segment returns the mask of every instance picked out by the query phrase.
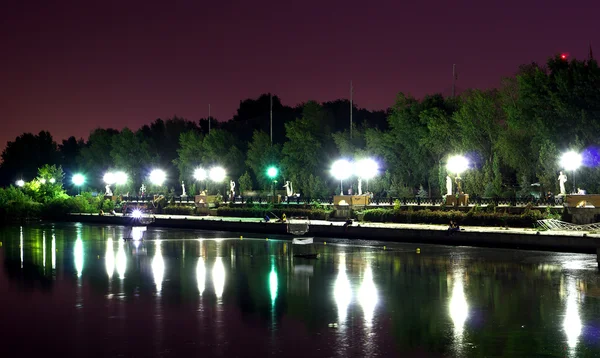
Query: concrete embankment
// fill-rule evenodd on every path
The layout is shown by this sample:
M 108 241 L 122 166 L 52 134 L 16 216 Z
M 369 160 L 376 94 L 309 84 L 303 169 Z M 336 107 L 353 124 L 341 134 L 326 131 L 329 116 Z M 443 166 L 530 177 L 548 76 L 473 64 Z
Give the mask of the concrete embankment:
M 577 232 L 539 232 L 532 230 L 524 229 L 476 227 L 465 227 L 461 231 L 450 234 L 445 227 L 437 225 L 362 223 L 344 227 L 343 223 L 326 221 L 310 221 L 309 231 L 305 236 L 417 243 L 472 246 L 546 250 L 562 252 L 598 253 L 600 246 L 600 235 Z M 287 235 L 287 225 L 281 223 L 263 222 L 259 219 L 245 218 L 196 217 L 156 215 L 151 227 L 175 228 L 250 233 L 269 235 Z M 104 216 L 84 214 L 74 214 L 69 217 L 69 221 L 116 225 L 132 225 L 131 217 L 115 216 Z

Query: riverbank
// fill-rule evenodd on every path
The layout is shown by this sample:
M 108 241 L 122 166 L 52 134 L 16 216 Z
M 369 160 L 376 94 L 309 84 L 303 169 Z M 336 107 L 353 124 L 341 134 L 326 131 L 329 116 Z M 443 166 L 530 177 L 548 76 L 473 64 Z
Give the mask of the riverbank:
M 538 231 L 533 229 L 486 227 L 469 226 L 463 227 L 460 232 L 448 233 L 447 226 L 439 225 L 381 223 L 355 223 L 346 227 L 342 221 L 311 220 L 309 230 L 304 236 L 332 238 L 339 238 L 416 243 L 472 246 L 555 251 L 562 252 L 596 253 L 600 245 L 600 234 L 565 231 Z M 148 226 L 156 227 L 207 230 L 270 235 L 289 235 L 285 223 L 265 222 L 258 218 L 241 218 L 202 216 L 154 215 L 155 221 Z M 71 214 L 67 217 L 68 221 L 116 225 L 131 225 L 132 218 L 119 215 Z

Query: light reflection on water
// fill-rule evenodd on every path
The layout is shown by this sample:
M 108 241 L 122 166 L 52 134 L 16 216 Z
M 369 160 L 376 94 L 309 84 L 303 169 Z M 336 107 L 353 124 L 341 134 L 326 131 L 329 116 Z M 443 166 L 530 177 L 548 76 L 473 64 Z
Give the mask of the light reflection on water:
M 182 334 L 189 343 L 214 339 L 215 354 L 247 356 L 231 350 L 239 331 L 244 336 L 264 331 L 254 325 L 266 322 L 271 338 L 262 342 L 258 336 L 252 340 L 278 352 L 298 353 L 278 342 L 288 336 L 307 350 L 313 340 L 319 342 L 319 352 L 313 351 L 313 356 L 413 356 L 424 350 L 435 356 L 492 355 L 534 356 L 543 349 L 546 354 L 575 356 L 600 354 L 600 337 L 593 327 L 598 326 L 597 313 L 600 309 L 600 279 L 594 268 L 595 256 L 460 248 L 424 247 L 418 256 L 410 246 L 387 244 L 388 250 L 337 245 L 330 238 L 327 245 L 316 244 L 321 260 L 293 260 L 283 242 L 245 239 L 199 238 L 203 233 L 165 230 L 131 233 L 136 237 L 146 236 L 144 240 L 125 242 L 114 232 L 95 238 L 86 226 L 79 226 L 71 233 L 58 228 L 48 245 L 46 230 L 33 235 L 28 227 L 17 227 L 12 233 L 13 243 L 4 238 L 0 253 L 5 261 L 0 277 L 9 275 L 10 261 L 23 273 L 31 264 L 46 267 L 47 246 L 51 246 L 53 271 L 68 272 L 74 267 L 77 275 L 59 275 L 41 270 L 54 282 L 77 280 L 78 290 L 69 291 L 69 285 L 52 288 L 63 291 L 62 295 L 74 297 L 81 311 L 78 329 L 105 317 L 134 322 L 144 320 L 144 312 L 152 317 L 156 347 L 178 345 L 166 343 Z M 186 335 L 185 317 L 196 315 L 200 327 L 196 338 Z M 115 312 L 101 313 L 118 280 L 118 305 Z M 17 293 L 8 289 L 7 305 L 0 307 L 0 316 L 15 307 L 10 298 Z M 170 322 L 177 322 L 177 336 L 168 335 Z M 154 308 L 131 308 L 148 300 L 154 303 Z M 98 274 L 110 284 L 104 289 L 99 283 Z M 24 276 L 11 275 L 11 279 L 22 280 Z M 86 309 L 98 311 L 93 317 Z M 510 346 L 504 337 L 513 337 Z M 181 311 L 182 317 L 170 319 Z M 193 240 L 179 240 L 187 235 Z
M 155 240 L 155 255 L 152 261 L 152 271 L 156 288 L 157 293 L 161 294 L 165 270 L 165 265 L 164 260 L 162 255 L 161 242 L 160 240 Z
M 582 325 L 579 311 L 580 301 L 580 294 L 577 288 L 576 278 L 571 277 L 567 277 L 566 281 L 566 301 L 563 325 L 571 355 L 576 357 L 576 348 L 582 329 Z
M 352 300 L 352 291 L 350 283 L 346 271 L 346 255 L 341 253 L 339 257 L 338 270 L 338 274 L 334 285 L 334 289 L 333 293 L 334 299 L 337 305 L 338 317 L 338 321 L 340 325 L 344 324 L 346 320 L 348 308 Z

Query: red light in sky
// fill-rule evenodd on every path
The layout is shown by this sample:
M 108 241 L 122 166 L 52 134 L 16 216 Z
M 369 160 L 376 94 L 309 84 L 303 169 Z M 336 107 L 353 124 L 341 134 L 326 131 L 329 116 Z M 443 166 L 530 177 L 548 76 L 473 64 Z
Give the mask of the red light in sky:
M 568 56 L 568 55 L 564 53 L 560 55 L 561 59 L 566 60 Z

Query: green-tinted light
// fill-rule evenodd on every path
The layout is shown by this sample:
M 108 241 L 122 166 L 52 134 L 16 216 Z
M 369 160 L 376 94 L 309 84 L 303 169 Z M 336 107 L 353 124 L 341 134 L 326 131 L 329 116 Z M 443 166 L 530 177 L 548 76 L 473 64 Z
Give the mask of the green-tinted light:
M 278 173 L 278 169 L 275 167 L 269 167 L 267 171 L 267 173 L 268 177 L 272 179 L 276 177 L 277 177 Z

